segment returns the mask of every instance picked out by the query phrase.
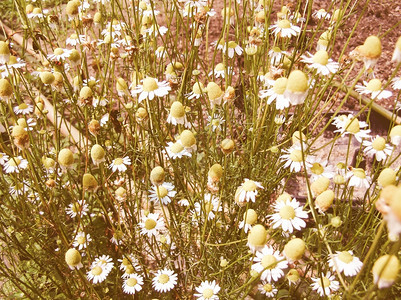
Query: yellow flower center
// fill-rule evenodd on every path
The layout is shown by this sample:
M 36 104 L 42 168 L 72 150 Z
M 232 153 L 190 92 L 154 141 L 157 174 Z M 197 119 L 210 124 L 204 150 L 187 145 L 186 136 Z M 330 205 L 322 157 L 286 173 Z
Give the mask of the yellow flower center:
M 20 103 L 22 104 L 18 105 L 18 108 L 21 110 L 27 109 L 28 107 L 29 106 L 25 103 Z
M 373 92 L 376 91 L 380 91 L 382 86 L 381 81 L 378 79 L 373 79 L 371 80 L 370 80 L 366 88 L 368 88 L 366 89 Z
M 57 55 L 62 55 L 64 52 L 65 51 L 61 48 L 57 48 L 54 50 L 54 54 Z
M 315 162 L 315 164 L 314 162 L 311 168 L 312 173 L 316 174 L 317 175 L 323 174 L 324 170 L 323 166 L 319 163 Z
M 77 239 L 78 244 L 84 244 L 86 241 L 86 237 L 84 236 L 79 236 Z
M 270 292 L 274 289 L 273 288 L 271 284 L 265 284 L 263 287 L 264 291 L 269 292 Z
M 219 126 L 220 124 L 220 120 L 218 119 L 213 119 L 211 123 L 213 126 Z
M 265 255 L 262 259 L 261 263 L 263 267 L 263 268 L 268 269 L 273 269 L 277 264 L 277 259 L 272 255 Z
M 250 180 L 247 180 L 243 185 L 243 190 L 247 191 L 247 192 L 251 191 L 255 191 L 257 188 L 257 186 L 254 181 Z
M 172 104 L 170 112 L 172 117 L 177 118 L 181 118 L 185 116 L 185 111 L 184 107 L 180 102 L 176 101 Z
M 165 187 L 161 186 L 159 186 L 157 190 L 157 195 L 159 198 L 163 198 L 167 196 L 168 195 L 168 191 Z
M 366 177 L 365 171 L 361 168 L 357 168 L 353 169 L 353 172 L 354 176 L 359 177 L 357 178 L 365 179 Z
M 348 264 L 349 263 L 353 260 L 353 256 L 347 251 L 342 251 L 344 252 L 341 252 L 338 256 L 339 259 L 343 262 Z
M 126 281 L 126 285 L 130 287 L 132 287 L 136 285 L 137 284 L 137 280 L 134 278 L 130 278 Z
M 205 202 L 205 210 L 206 214 L 209 214 L 212 210 L 213 206 L 211 202 L 207 202 L 206 204 Z
M 171 151 L 175 154 L 179 153 L 184 150 L 184 147 L 179 143 L 177 142 L 173 144 L 170 148 Z
M 374 148 L 376 151 L 380 151 L 385 149 L 385 139 L 382 137 L 377 137 L 372 143 L 373 150 Z
M 346 131 L 352 134 L 355 134 L 359 132 L 360 130 L 359 121 L 355 118 L 347 120 L 345 125 Z
M 289 205 L 285 205 L 280 209 L 279 213 L 282 219 L 286 219 L 289 220 L 294 218 L 296 214 L 295 215 L 295 211 L 293 207 Z
M 287 84 L 288 79 L 284 77 L 281 77 L 276 80 L 273 86 L 273 90 L 276 94 L 280 95 L 284 94 Z
M 282 29 L 286 29 L 291 27 L 291 22 L 290 24 L 289 20 L 285 19 L 281 20 L 277 23 L 277 25 L 278 27 Z
M 143 90 L 147 92 L 153 91 L 159 88 L 158 87 L 156 80 L 152 78 L 148 77 L 143 80 Z
M 228 44 L 228 48 L 234 48 L 238 45 L 233 41 L 229 41 Z
M 99 266 L 94 267 L 91 271 L 92 275 L 96 276 L 100 275 L 103 271 L 103 269 Z
M 291 92 L 296 93 L 303 93 L 307 91 L 308 87 L 308 78 L 305 74 L 305 73 L 299 70 L 296 70 L 291 72 L 288 78 L 287 86 L 286 89 Z
M 163 274 L 159 276 L 158 279 L 159 283 L 164 284 L 168 282 L 169 280 L 169 276 L 167 274 Z
M 327 277 L 323 277 L 323 278 L 319 280 L 319 285 L 324 288 L 329 287 L 330 285 L 330 281 Z
M 128 274 L 133 274 L 135 271 L 134 267 L 130 265 L 128 265 L 127 267 L 126 265 L 125 273 Z
M 10 159 L 8 163 L 9 165 L 10 166 L 14 166 L 12 167 L 18 166 L 21 162 L 22 161 L 18 158 L 13 158 L 11 159 Z
M 253 224 L 257 221 L 257 213 L 252 209 L 248 209 L 246 213 L 244 214 L 246 214 L 246 218 L 245 223 L 248 224 L 252 225 Z
M 294 149 L 290 154 L 290 159 L 294 162 L 301 162 L 302 160 L 302 154 L 301 150 L 297 149 Z
M 122 158 L 118 158 L 114 160 L 114 165 L 122 165 L 123 163 L 123 159 Z
M 327 65 L 329 59 L 327 51 L 324 50 L 320 50 L 314 55 L 312 59 L 314 63 L 317 63 L 321 65 Z
M 224 71 L 225 68 L 223 63 L 218 63 L 215 68 L 215 71 Z
M 129 260 L 128 260 L 125 256 L 122 261 L 122 264 L 125 266 L 127 266 L 131 264 Z
M 202 93 L 203 88 L 204 88 L 202 83 L 198 82 L 197 82 L 193 85 L 193 89 L 192 90 L 194 94 L 198 94 L 198 95 Z
M 155 220 L 149 218 L 149 220 L 148 218 L 145 222 L 145 227 L 147 230 L 151 230 L 151 229 L 155 228 L 156 224 L 157 224 Z
M 204 289 L 203 294 L 202 292 L 203 298 L 208 299 L 210 299 L 214 294 L 212 289 L 210 288 L 206 288 L 208 289 Z

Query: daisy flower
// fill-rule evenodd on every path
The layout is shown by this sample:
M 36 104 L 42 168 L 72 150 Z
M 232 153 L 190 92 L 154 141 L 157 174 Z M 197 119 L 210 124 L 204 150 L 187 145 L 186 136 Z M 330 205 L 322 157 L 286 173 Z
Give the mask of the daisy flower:
M 359 259 L 358 257 L 353 256 L 353 252 L 351 251 L 336 251 L 336 254 L 331 255 L 331 257 L 328 262 L 329 262 L 329 265 L 333 270 L 334 273 L 336 270 L 341 273 L 344 272 L 344 275 L 349 276 L 354 276 L 358 274 L 358 273 L 361 269 L 363 265 L 363 264 Z
M 217 212 L 222 211 L 222 208 L 219 202 L 219 198 L 210 194 L 206 194 L 204 195 L 204 199 L 201 204 L 198 202 L 194 203 L 195 209 L 196 212 L 198 216 L 203 215 L 207 215 L 207 220 L 211 220 L 215 218 L 215 213 L 213 212 Z
M 400 90 L 401 88 L 401 77 L 394 77 L 392 80 L 392 85 L 391 85 L 393 89 Z
M 311 286 L 313 290 L 316 290 L 322 297 L 329 296 L 332 294 L 330 293 L 337 291 L 339 288 L 339 282 L 335 280 L 335 276 L 328 272 L 325 276 L 321 273 L 321 279 L 320 277 L 316 278 L 311 278 L 313 282 Z
M 27 192 L 29 188 L 29 184 L 28 182 L 24 180 L 23 182 L 16 182 L 16 184 L 10 187 L 10 194 L 13 195 L 22 195 L 26 193 Z
M 280 49 L 279 47 L 274 47 L 270 50 L 269 51 L 270 63 L 275 66 L 278 66 L 282 61 L 285 56 L 285 52 Z
M 86 40 L 86 36 L 84 35 L 77 35 L 76 33 L 72 33 L 66 40 L 66 45 L 75 46 L 79 44 L 83 44 L 87 42 Z
M 127 270 L 127 268 L 131 267 L 135 270 L 139 272 L 141 269 L 138 263 L 138 261 L 133 254 L 127 254 L 129 255 L 124 255 L 122 259 L 118 259 L 118 262 L 120 262 L 120 270 L 125 271 Z
M 282 110 L 289 107 L 290 105 L 290 101 L 284 94 L 288 80 L 284 77 L 281 77 L 274 81 L 271 88 L 266 90 L 262 90 L 259 92 L 259 96 L 261 99 L 268 98 L 267 103 L 267 104 L 271 104 L 274 101 L 276 101 L 276 109 L 281 110 Z
M 208 280 L 204 281 L 197 287 L 195 289 L 197 293 L 194 294 L 195 297 L 200 300 L 218 300 L 219 296 L 217 295 L 220 290 L 220 286 L 215 282 L 215 280 L 209 282 Z
M 167 123 L 174 125 L 180 124 L 187 128 L 188 128 L 192 125 L 191 124 L 187 119 L 186 115 L 185 108 L 179 101 L 174 101 L 170 109 L 170 112 L 167 119 Z
M 87 274 L 87 279 L 95 284 L 103 282 L 107 277 L 110 272 L 110 271 L 111 270 L 107 269 L 107 265 L 103 264 L 95 264 L 93 263 L 90 269 Z
M 370 95 L 371 99 L 386 99 L 392 96 L 392 92 L 387 90 L 383 90 L 381 81 L 378 79 L 374 78 L 368 82 L 364 81 L 364 85 L 356 85 L 355 88 L 356 91 L 363 95 Z
M 119 230 L 115 230 L 111 239 L 110 238 L 110 242 L 116 245 L 122 245 L 124 240 L 125 236 L 123 232 L 124 231 Z
M 71 53 L 71 50 L 59 48 L 56 48 L 52 54 L 47 55 L 48 60 L 61 62 L 63 60 L 69 57 Z
M 270 26 L 268 30 L 272 30 L 276 37 L 282 37 L 282 38 L 286 37 L 290 38 L 293 36 L 297 36 L 300 32 L 300 27 L 296 26 L 297 25 L 292 25 L 288 19 L 281 19 L 283 20 L 279 20 L 276 24 Z
M 141 222 L 139 224 L 140 229 L 141 227 L 140 233 L 143 235 L 147 235 L 150 239 L 150 237 L 158 235 L 161 231 L 165 229 L 165 225 L 164 220 L 163 218 L 159 218 L 159 214 L 157 213 L 149 213 L 148 215 L 143 217 Z
M 149 190 L 150 195 L 149 196 L 150 200 L 157 203 L 160 201 L 162 204 L 166 205 L 170 203 L 172 198 L 176 195 L 177 192 L 173 190 L 175 188 L 173 184 L 168 182 L 165 182 L 161 185 L 157 186 L 153 186 L 151 190 Z
M 79 250 L 81 250 L 87 248 L 89 242 L 92 241 L 90 234 L 85 234 L 84 232 L 80 231 L 79 231 L 76 236 L 73 243 L 73 246 Z
M 279 201 L 274 204 L 274 209 L 275 213 L 268 218 L 271 220 L 273 229 L 281 227 L 283 231 L 291 233 L 295 230 L 300 230 L 306 226 L 306 222 L 302 219 L 307 219 L 308 215 L 306 211 L 303 211 L 303 208 L 295 198 L 291 200 L 287 199 L 283 201 Z
M 239 56 L 243 53 L 243 49 L 235 42 L 233 41 L 229 41 L 228 44 L 224 43 L 222 49 L 223 53 L 226 53 L 226 51 L 229 58 L 233 58 L 235 53 Z
M 370 129 L 362 129 L 368 127 L 367 123 L 363 121 L 360 121 L 351 114 L 347 115 L 349 116 L 343 115 L 338 116 L 334 119 L 333 123 L 338 129 L 333 132 L 340 132 L 342 136 L 346 136 L 344 135 L 350 134 L 354 135 L 357 140 L 361 143 L 363 138 L 369 138 Z
M 118 171 L 119 172 L 125 172 L 127 169 L 127 165 L 131 165 L 131 161 L 129 157 L 127 156 L 123 158 L 117 158 L 113 160 L 109 167 L 114 172 Z
M 311 178 L 313 181 L 320 177 L 325 177 L 330 179 L 334 177 L 335 175 L 334 167 L 330 165 L 328 165 L 328 161 L 316 156 L 311 156 L 309 159 L 310 167 L 308 168 L 309 172 L 310 170 Z
M 83 86 L 87 86 L 91 88 L 93 88 L 97 86 L 97 85 L 100 81 L 101 80 L 97 80 L 95 77 L 91 76 L 87 79 L 84 79 L 82 82 Z
M 169 92 L 171 89 L 169 85 L 166 81 L 160 82 L 155 78 L 148 77 L 142 80 L 141 79 L 142 84 L 137 86 L 132 90 L 132 94 L 140 94 L 138 100 L 140 102 L 145 99 L 153 100 L 155 96 L 160 97 L 166 96 Z
M 236 75 L 235 74 L 233 71 L 232 67 L 226 67 L 223 63 L 218 63 L 215 67 L 213 71 L 209 72 L 208 76 L 210 76 L 214 75 L 215 78 L 220 78 L 220 76 L 223 80 L 225 77 L 225 69 L 227 68 L 227 74 L 228 76 L 232 75 Z
M 349 181 L 348 186 L 353 186 L 357 188 L 364 188 L 368 189 L 370 186 L 371 179 L 369 175 L 368 177 L 365 172 L 366 171 L 361 168 L 353 168 L 351 171 L 347 172 L 346 177 Z
M 244 228 L 244 232 L 246 233 L 250 230 L 252 229 L 252 225 L 253 225 L 256 223 L 257 219 L 257 215 L 256 211 L 252 209 L 248 209 L 244 214 L 244 220 L 239 223 L 239 229 L 240 229 Z
M 267 297 L 274 298 L 278 291 L 274 286 L 269 283 L 264 283 L 261 285 L 259 285 L 259 291 L 264 295 Z
M 332 17 L 331 16 L 327 11 L 326 13 L 325 9 L 319 9 L 319 10 L 314 12 L 312 15 L 314 18 L 320 19 L 324 19 L 323 18 L 327 20 L 328 20 Z
M 296 145 L 297 146 L 293 146 L 287 150 L 283 150 L 286 154 L 280 156 L 281 160 L 286 163 L 282 166 L 285 168 L 289 167 L 291 172 L 300 172 L 304 164 L 303 165 L 303 160 L 302 151 L 300 147 Z M 305 163 L 306 167 L 311 167 L 311 165 L 309 162 L 309 158 L 305 153 L 304 159 L 305 157 Z
M 124 280 L 123 287 L 123 292 L 127 294 L 131 294 L 133 295 L 137 292 L 139 292 L 142 288 L 143 282 L 144 284 L 143 278 L 141 275 L 137 274 L 131 274 L 129 278 Z
M 7 161 L 9 160 L 9 156 L 4 153 L 0 153 L 0 165 L 4 166 Z
M 335 62 L 331 59 L 330 59 L 326 50 L 319 50 L 313 55 L 309 53 L 307 54 L 309 55 L 303 55 L 301 61 L 307 63 L 308 68 L 316 70 L 317 74 L 320 74 L 325 76 L 330 74 L 334 74 L 338 71 L 339 67 L 339 63 Z
M 284 269 L 288 268 L 288 263 L 283 256 L 280 255 L 279 251 L 276 251 L 270 246 L 265 245 L 261 251 L 257 251 L 256 255 L 253 259 L 254 263 L 251 268 L 259 273 L 261 273 L 260 277 L 262 281 L 272 282 L 273 281 L 277 281 L 284 276 Z
M 167 156 L 172 159 L 181 158 L 184 156 L 192 157 L 190 156 L 192 156 L 190 152 L 188 152 L 180 142 L 174 142 L 176 143 L 171 142 L 167 142 L 168 146 L 163 150 L 163 153 Z
M 221 125 L 224 124 L 225 120 L 217 114 L 215 114 L 213 118 L 209 115 L 207 118 L 208 124 L 207 126 L 212 128 L 212 130 L 213 132 L 217 130 L 219 132 L 221 129 Z
M 204 85 L 200 82 L 195 82 L 192 88 L 192 91 L 186 95 L 189 100 L 194 99 L 198 99 L 204 94 L 205 90 L 205 89 Z
M 66 209 L 66 213 L 72 218 L 76 217 L 77 215 L 82 216 L 88 215 L 87 214 L 88 210 L 89 212 L 88 206 L 85 201 L 86 200 L 79 200 L 75 202 L 70 204 L 69 205 Z
M 28 166 L 28 162 L 27 160 L 22 158 L 22 156 L 19 156 L 10 158 L 9 159 L 8 161 L 4 163 L 4 172 L 7 173 L 19 173 L 20 171 L 21 170 L 26 169 Z
M 162 293 L 172 290 L 177 283 L 177 274 L 173 273 L 175 272 L 166 268 L 165 268 L 165 269 L 157 271 L 154 278 L 152 280 L 152 285 L 155 290 Z
M 38 7 L 34 8 L 32 12 L 26 15 L 30 19 L 39 18 L 37 19 L 44 18 L 48 11 L 47 9 L 42 10 L 41 8 Z
M 14 107 L 13 109 L 16 115 L 17 114 L 21 114 L 26 115 L 32 113 L 34 109 L 33 105 L 28 104 L 24 103 L 19 104 L 19 105 Z
M 163 59 L 166 55 L 167 51 L 166 50 L 163 46 L 161 46 L 157 48 L 155 52 L 156 57 L 160 59 Z
M 92 266 L 99 265 L 103 266 L 106 271 L 110 272 L 112 269 L 114 265 L 114 264 L 111 257 L 107 255 L 102 255 L 102 256 L 95 258 L 94 263 L 93 261 Z
M 388 156 L 390 156 L 393 150 L 392 146 L 388 144 L 386 144 L 386 140 L 384 138 L 377 135 L 376 138 L 372 138 L 371 142 L 367 140 L 363 141 L 362 145 L 366 147 L 364 150 L 364 153 L 369 156 L 371 155 L 375 155 L 377 161 L 384 161 L 386 160 Z
M 255 202 L 256 197 L 258 193 L 257 189 L 264 189 L 260 182 L 258 182 L 245 178 L 244 182 L 241 185 L 237 190 L 236 195 L 236 199 L 238 196 L 238 201 L 239 203 L 250 202 L 250 201 Z

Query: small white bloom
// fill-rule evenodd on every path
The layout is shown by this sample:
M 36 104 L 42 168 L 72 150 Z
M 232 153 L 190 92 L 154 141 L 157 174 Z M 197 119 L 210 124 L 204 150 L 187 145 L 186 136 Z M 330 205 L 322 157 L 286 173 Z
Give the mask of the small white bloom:
M 275 213 L 268 218 L 271 220 L 273 229 L 281 227 L 283 231 L 291 233 L 295 230 L 300 230 L 306 226 L 304 219 L 308 218 L 307 212 L 303 210 L 303 208 L 297 200 L 294 198 L 291 200 L 286 199 L 283 201 L 277 201 L 274 205 L 274 209 Z
M 158 235 L 161 231 L 165 229 L 165 225 L 164 220 L 163 218 L 159 218 L 159 214 L 157 213 L 149 213 L 148 215 L 143 217 L 141 223 L 140 221 L 139 226 L 141 229 L 140 231 L 141 235 L 147 235 L 150 239 L 150 237 Z
M 118 171 L 119 172 L 125 172 L 127 169 L 127 165 L 131 165 L 131 161 L 130 158 L 126 156 L 127 157 L 121 158 L 117 158 L 113 160 L 109 167 L 114 172 Z
M 256 263 L 252 265 L 252 270 L 256 270 L 259 273 L 261 273 L 260 279 L 268 282 L 277 281 L 284 276 L 284 269 L 288 268 L 288 263 L 285 259 L 284 256 L 280 255 L 279 251 L 275 251 L 271 246 L 266 245 L 261 251 L 257 251 L 255 256 L 252 260 Z
M 92 241 L 90 234 L 85 234 L 84 232 L 80 231 L 79 231 L 76 236 L 73 243 L 73 246 L 79 250 L 81 250 L 87 248 L 89 242 Z
M 166 205 L 170 203 L 172 198 L 176 195 L 177 192 L 173 190 L 175 188 L 173 184 L 168 182 L 164 182 L 162 185 L 156 186 L 152 186 L 152 190 L 149 190 L 150 195 L 149 196 L 150 200 L 157 203 L 160 201 L 162 204 Z
M 363 265 L 363 264 L 359 259 L 359 258 L 354 256 L 352 251 L 336 251 L 336 254 L 333 254 L 329 260 L 329 265 L 333 270 L 334 271 L 338 270 L 339 273 L 344 272 L 344 275 L 349 276 L 354 276 L 358 274 L 358 273 L 361 269 Z
M 208 280 L 204 281 L 197 287 L 195 289 L 197 293 L 194 294 L 195 297 L 200 300 L 218 300 L 219 298 L 217 295 L 220 290 L 220 286 L 215 282 L 215 280 L 209 282 Z
M 142 276 L 138 274 L 130 274 L 130 277 L 124 280 L 123 287 L 123 291 L 124 293 L 133 295 L 141 290 L 142 290 L 142 286 L 144 282 Z
M 166 268 L 165 268 L 165 269 L 157 271 L 154 278 L 152 280 L 152 285 L 154 289 L 158 292 L 163 293 L 167 292 L 173 289 L 177 283 L 177 274 L 173 273 L 175 272 Z
M 335 280 L 335 276 L 329 272 L 325 275 L 321 274 L 321 277 L 315 278 L 311 278 L 313 282 L 311 286 L 313 290 L 316 290 L 322 297 L 329 296 L 334 292 L 338 290 L 339 288 L 339 282 Z
M 138 85 L 132 90 L 132 94 L 140 94 L 138 99 L 139 103 L 145 99 L 153 100 L 155 96 L 159 97 L 163 97 L 167 95 L 171 89 L 169 85 L 166 81 L 160 82 L 155 78 L 148 77 L 140 81 L 143 83 L 139 85 Z

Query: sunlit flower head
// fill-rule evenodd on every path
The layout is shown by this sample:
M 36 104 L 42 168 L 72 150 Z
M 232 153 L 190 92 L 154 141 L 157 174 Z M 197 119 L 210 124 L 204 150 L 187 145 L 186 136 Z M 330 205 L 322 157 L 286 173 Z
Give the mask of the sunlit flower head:
M 84 233 L 85 232 L 79 231 L 76 236 L 73 243 L 73 246 L 79 250 L 86 249 L 90 241 L 92 241 L 90 234 L 86 234 Z
M 87 42 L 86 39 L 86 35 L 77 35 L 76 33 L 72 33 L 66 40 L 66 45 L 75 46 L 79 44 L 82 44 Z
M 367 123 L 363 121 L 360 121 L 351 114 L 347 115 L 349 116 L 343 115 L 338 116 L 334 119 L 333 123 L 338 129 L 333 132 L 340 132 L 342 137 L 348 134 L 354 135 L 353 136 L 361 143 L 363 138 L 369 138 L 370 129 L 362 129 L 368 127 Z
M 77 215 L 81 217 L 87 215 L 87 213 L 89 210 L 85 200 L 77 200 L 76 202 L 69 204 L 70 205 L 66 208 L 66 212 L 71 218 L 75 218 Z
M 60 48 L 56 48 L 53 53 L 48 55 L 47 58 L 52 61 L 58 61 L 60 62 L 64 60 L 70 56 L 71 52 L 71 50 Z
M 219 198 L 213 195 L 209 194 L 205 194 L 204 196 L 204 200 L 199 202 L 195 202 L 194 207 L 195 205 L 195 210 L 198 216 L 207 216 L 206 220 L 211 220 L 215 218 L 215 213 L 223 210 L 220 204 Z
M 312 181 L 313 180 L 315 180 L 320 177 L 326 177 L 330 179 L 334 177 L 335 175 L 335 171 L 333 166 L 332 165 L 328 165 L 328 161 L 321 158 L 322 157 L 316 156 L 310 156 L 309 159 L 310 166 L 308 169 L 308 173 L 310 173 Z
M 318 19 L 323 19 L 330 20 L 331 16 L 330 13 L 329 13 L 324 9 L 320 9 L 316 11 L 311 15 L 314 17 Z
M 258 216 L 257 215 L 256 211 L 252 209 L 248 209 L 244 214 L 244 219 L 240 222 L 238 227 L 241 229 L 244 228 L 244 232 L 247 233 L 257 221 Z
M 311 165 L 309 162 L 309 158 L 310 157 L 305 154 L 303 156 L 302 152 L 301 147 L 297 145 L 294 145 L 288 149 L 282 151 L 287 154 L 280 155 L 280 159 L 284 162 L 285 162 L 283 166 L 284 168 L 288 168 L 289 167 L 291 172 L 300 172 L 304 165 L 304 160 L 305 162 L 306 167 L 311 167 Z
M 87 279 L 95 284 L 103 282 L 107 277 L 111 270 L 110 266 L 107 262 L 105 263 L 100 262 L 97 257 L 97 261 L 93 262 L 90 269 L 87 273 Z
M 155 96 L 159 97 L 163 97 L 167 95 L 171 89 L 169 85 L 166 81 L 159 82 L 156 78 L 146 77 L 146 78 L 142 80 L 142 84 L 137 85 L 132 91 L 133 97 L 135 93 L 136 94 L 140 94 L 138 99 L 139 103 L 145 99 L 153 100 Z
M 271 246 L 266 245 L 261 251 L 257 251 L 255 256 L 253 259 L 254 264 L 252 266 L 252 270 L 256 270 L 259 273 L 261 273 L 260 277 L 262 281 L 272 282 L 273 281 L 277 281 L 285 275 L 283 270 L 287 268 L 288 264 L 287 260 L 281 255 L 279 251 L 275 251 Z
M 160 202 L 165 205 L 169 204 L 170 203 L 172 198 L 176 195 L 177 191 L 174 191 L 174 185 L 168 182 L 164 182 L 163 184 L 156 186 L 152 186 L 152 189 L 148 191 L 150 192 L 149 196 L 150 200 L 156 203 Z
M 300 230 L 306 226 L 304 219 L 308 219 L 308 214 L 303 208 L 298 201 L 294 198 L 295 199 L 289 200 L 279 201 L 274 204 L 274 214 L 269 217 L 273 229 L 281 227 L 283 231 L 291 233 L 295 230 Z
M 213 118 L 211 117 L 213 116 L 208 116 L 207 121 L 208 119 L 208 126 L 212 128 L 212 131 L 217 131 L 218 133 L 221 129 L 222 124 L 225 122 L 223 118 L 216 114 L 215 114 Z
M 256 198 L 258 194 L 258 189 L 262 189 L 265 188 L 260 184 L 262 183 L 245 178 L 244 182 L 241 185 L 237 190 L 236 195 L 236 199 L 238 196 L 238 201 L 239 203 L 250 202 L 250 201 L 255 202 Z
M 195 82 L 190 93 L 185 96 L 187 96 L 189 100 L 194 99 L 199 99 L 206 91 L 204 86 L 202 82 Z
M 218 63 L 215 67 L 213 71 L 209 72 L 208 76 L 209 75 L 210 76 L 214 75 L 215 78 L 225 78 L 225 73 L 226 71 L 228 76 L 233 75 L 235 75 L 235 73 L 233 71 L 232 67 L 228 66 L 227 68 L 223 63 Z
M 384 138 L 377 135 L 375 138 L 371 137 L 371 141 L 367 140 L 362 141 L 364 142 L 361 144 L 367 148 L 364 149 L 364 153 L 369 156 L 373 156 L 374 155 L 377 161 L 384 161 L 386 160 L 388 156 L 390 156 L 394 148 L 390 145 L 386 144 L 386 140 Z
M 296 36 L 301 32 L 300 27 L 291 24 L 291 22 L 287 19 L 284 19 L 277 21 L 276 24 L 270 26 L 268 29 L 273 30 L 273 34 L 277 37 L 285 38 L 286 37 L 291 38 L 292 36 Z
M 127 170 L 127 166 L 130 165 L 131 165 L 131 159 L 127 156 L 123 158 L 117 158 L 113 160 L 109 167 L 114 172 L 118 171 L 119 172 L 124 172 Z
M 163 151 L 167 157 L 168 156 L 170 159 L 174 159 L 181 158 L 184 156 L 192 157 L 191 153 L 186 150 L 185 149 L 183 145 L 178 141 L 174 143 L 173 142 L 169 142 L 167 143 L 168 145 Z
M 141 223 L 140 221 L 139 226 L 141 229 L 140 231 L 141 235 L 147 235 L 150 239 L 150 237 L 158 235 L 161 231 L 165 229 L 165 226 L 164 219 L 160 217 L 158 213 L 149 213 L 148 215 L 143 217 Z
M 374 78 L 368 82 L 364 81 L 364 85 L 356 85 L 355 88 L 356 91 L 362 94 L 369 95 L 371 99 L 378 99 L 378 100 L 382 99 L 386 99 L 392 96 L 392 92 L 387 90 L 383 90 L 382 88 L 382 84 L 380 80 L 376 78 Z
M 284 94 L 286 87 L 288 79 L 284 77 L 281 77 L 274 81 L 271 88 L 266 90 L 263 90 L 259 91 L 259 96 L 261 99 L 268 98 L 267 103 L 267 104 L 271 104 L 274 101 L 276 101 L 276 109 L 281 110 L 282 110 L 289 107 L 290 105 L 290 100 Z
M 365 170 L 361 168 L 353 168 L 351 171 L 347 172 L 346 176 L 349 181 L 349 186 L 353 186 L 357 188 L 366 188 L 366 189 L 370 187 L 371 178 L 367 175 L 366 174 Z
M 276 295 L 278 291 L 278 289 L 274 287 L 275 286 L 269 283 L 265 282 L 260 285 L 259 286 L 258 290 L 264 295 L 267 297 L 274 298 Z
M 323 297 L 328 296 L 332 295 L 331 294 L 339 289 L 339 282 L 335 280 L 335 276 L 329 272 L 325 275 L 321 273 L 321 277 L 313 278 L 311 278 L 313 282 L 311 286 L 313 290 L 317 291 L 318 294 Z
M 330 59 L 326 50 L 319 50 L 313 55 L 309 53 L 307 54 L 309 55 L 304 55 L 302 60 L 300 61 L 307 63 L 308 68 L 316 70 L 317 73 L 326 76 L 330 74 L 334 74 L 338 71 L 339 67 L 339 63 L 335 62 L 331 59 Z
M 361 269 L 363 264 L 359 259 L 358 257 L 354 256 L 352 251 L 336 251 L 336 254 L 331 255 L 331 257 L 328 262 L 329 262 L 329 266 L 333 269 L 333 273 L 337 270 L 339 273 L 344 272 L 344 275 L 349 276 L 354 276 L 358 274 Z
M 167 123 L 172 123 L 170 124 L 175 125 L 180 124 L 185 126 L 183 127 L 189 128 L 192 124 L 187 120 L 185 108 L 180 101 L 176 101 L 171 105 L 170 112 L 167 119 Z
M 157 272 L 152 280 L 152 285 L 154 289 L 158 292 L 163 293 L 167 292 L 173 289 L 177 283 L 177 274 L 176 274 L 171 270 L 167 268 L 165 268 L 165 269 L 157 271 Z
M 19 105 L 14 107 L 14 109 L 13 109 L 15 114 L 21 114 L 26 115 L 32 113 L 34 109 L 33 105 L 29 104 L 27 104 L 24 102 L 20 104 Z
M 137 292 L 138 292 L 142 290 L 142 286 L 144 282 L 142 276 L 138 274 L 132 274 L 128 277 L 130 278 L 125 279 L 123 285 L 123 291 L 124 293 L 133 295 Z
M 17 157 L 8 158 L 10 159 L 8 161 L 4 163 L 4 172 L 7 173 L 18 173 L 22 170 L 27 168 L 28 166 L 28 161 L 21 156 L 17 156 Z
M 210 281 L 205 280 L 197 287 L 195 287 L 196 293 L 193 295 L 197 298 L 195 299 L 204 300 L 218 300 L 219 298 L 218 294 L 220 290 L 220 286 L 214 281 L 216 280 Z

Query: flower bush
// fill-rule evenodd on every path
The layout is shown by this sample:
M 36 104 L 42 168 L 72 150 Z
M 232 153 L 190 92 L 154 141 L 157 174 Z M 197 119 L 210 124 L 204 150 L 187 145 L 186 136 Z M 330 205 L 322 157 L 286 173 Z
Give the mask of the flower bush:
M 401 291 L 398 279 L 401 224 L 400 152 L 398 147 L 401 136 L 396 112 L 400 98 L 400 40 L 394 45 L 393 70 L 390 78 L 376 78 L 375 65 L 379 64 L 382 51 L 381 39 L 373 33 L 356 50 L 338 44 L 336 37 L 342 33 L 343 21 L 356 11 L 352 1 L 335 1 L 328 7 L 313 9 L 313 1 L 301 2 L 290 8 L 274 1 L 206 1 L 202 0 L 174 1 L 73 0 L 61 2 L 13 0 L 23 43 L 11 38 L 0 41 L 0 138 L 1 247 L 0 282 L 4 298 L 57 299 L 127 299 L 133 295 L 141 299 L 204 299 L 287 298 L 395 298 Z M 393 97 L 395 110 L 387 114 L 390 126 L 385 133 L 373 133 L 371 117 L 381 100 Z M 346 103 L 353 98 L 360 100 L 359 111 L 345 112 Z

